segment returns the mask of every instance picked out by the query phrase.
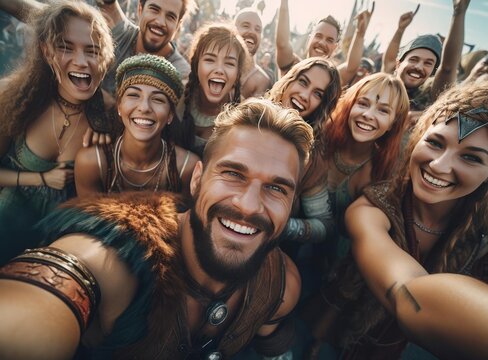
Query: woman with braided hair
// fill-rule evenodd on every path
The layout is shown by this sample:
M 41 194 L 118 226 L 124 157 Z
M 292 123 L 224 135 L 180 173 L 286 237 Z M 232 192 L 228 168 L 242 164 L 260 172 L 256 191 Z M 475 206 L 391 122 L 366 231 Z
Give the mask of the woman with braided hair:
M 110 145 L 102 147 L 98 145 L 80 150 L 76 158 L 75 175 L 76 188 L 79 196 L 100 192 L 114 192 L 142 190 L 161 191 L 165 190 L 189 195 L 189 184 L 192 172 L 198 157 L 187 150 L 175 145 L 168 135 L 168 129 L 173 120 L 176 106 L 183 92 L 183 87 L 179 73 L 171 63 L 162 57 L 148 54 L 140 54 L 126 59 L 117 67 L 116 75 L 117 107 L 119 116 L 124 128 L 123 133 L 117 139 L 114 146 Z
M 33 37 L 24 61 L 2 82 L 0 92 L 0 217 L 0 264 L 27 247 L 37 245 L 34 240 L 33 225 L 60 203 L 75 195 L 73 180 L 73 162 L 78 151 L 83 146 L 84 136 L 90 128 L 104 132 L 99 126 L 105 126 L 105 102 L 99 86 L 113 58 L 113 47 L 110 31 L 100 13 L 94 8 L 80 1 L 58 0 L 31 14 L 31 21 Z M 8 243 L 6 239 L 16 239 Z
M 234 25 L 227 23 L 210 23 L 203 27 L 196 33 L 189 53 L 191 70 L 184 92 L 184 98 L 178 106 L 177 112 L 180 122 L 176 122 L 171 128 L 172 136 L 178 145 L 191 150 L 201 156 L 205 145 L 212 131 L 215 118 L 220 112 L 225 103 L 239 103 L 241 99 L 240 92 L 240 77 L 250 63 L 250 57 L 246 45 Z
M 344 349 L 344 358 L 399 358 L 407 338 L 443 358 L 488 358 L 486 322 L 488 317 L 486 298 L 488 290 L 488 216 L 488 83 L 484 81 L 455 87 L 447 91 L 422 115 L 412 133 L 402 169 L 393 180 L 374 184 L 365 189 L 364 195 L 352 204 L 346 212 L 346 225 L 352 240 L 352 254 L 355 261 L 344 262 L 333 282 L 323 292 L 325 300 L 321 326 L 316 328 L 318 338 L 325 339 L 328 334 L 333 336 L 335 343 Z M 334 317 L 336 326 L 330 325 Z

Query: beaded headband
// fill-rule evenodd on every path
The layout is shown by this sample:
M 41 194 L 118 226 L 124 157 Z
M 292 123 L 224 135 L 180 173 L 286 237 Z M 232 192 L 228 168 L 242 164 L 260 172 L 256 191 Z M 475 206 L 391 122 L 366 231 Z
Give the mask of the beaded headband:
M 144 84 L 153 86 L 162 91 L 168 98 L 175 107 L 183 93 L 183 85 L 181 81 L 180 74 L 172 64 L 164 58 L 159 56 L 148 54 L 140 54 L 125 59 L 118 67 L 116 73 L 117 95 L 119 99 L 128 87 L 135 84 Z
M 451 120 L 457 118 L 458 124 L 458 141 L 459 143 L 465 138 L 477 130 L 484 127 L 488 125 L 488 121 L 481 121 L 475 118 L 480 114 L 488 114 L 488 110 L 483 107 L 477 107 L 479 108 L 472 109 L 464 113 L 458 112 L 446 119 L 445 124 L 446 124 Z

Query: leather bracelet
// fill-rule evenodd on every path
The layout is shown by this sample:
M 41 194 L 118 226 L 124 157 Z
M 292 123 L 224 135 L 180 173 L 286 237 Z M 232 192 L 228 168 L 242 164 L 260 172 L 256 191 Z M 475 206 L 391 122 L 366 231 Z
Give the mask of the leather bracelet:
M 0 270 L 0 278 L 16 280 L 29 283 L 48 291 L 63 301 L 73 312 L 78 321 L 82 333 L 87 327 L 100 301 L 100 290 L 94 277 L 85 265 L 80 262 L 77 258 L 58 249 L 52 248 L 41 248 L 33 250 L 27 249 L 24 253 L 13 259 Z

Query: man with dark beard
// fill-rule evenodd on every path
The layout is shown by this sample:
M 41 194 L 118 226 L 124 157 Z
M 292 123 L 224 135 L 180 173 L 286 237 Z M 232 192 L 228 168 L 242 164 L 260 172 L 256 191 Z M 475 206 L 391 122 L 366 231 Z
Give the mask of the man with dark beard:
M 83 358 L 214 359 L 228 358 L 253 341 L 256 350 L 266 356 L 275 356 L 287 351 L 293 338 L 293 327 L 288 315 L 299 299 L 300 277 L 294 263 L 275 246 L 290 214 L 296 190 L 313 142 L 312 128 L 293 111 L 263 99 L 249 99 L 235 107 L 227 106 L 217 118 L 214 131 L 205 149 L 203 161 L 196 164 L 191 183 L 194 204 L 189 211 L 177 214 L 175 200 L 166 194 L 124 193 L 116 196 L 81 199 L 67 203 L 39 225 L 48 240 L 57 239 L 50 246 L 27 251 L 0 270 L 0 358 L 70 358 L 77 355 Z
M 234 19 L 234 22 L 240 34 L 244 40 L 252 57 L 252 67 L 241 77 L 241 94 L 245 99 L 252 96 L 257 97 L 264 95 L 264 93 L 272 87 L 271 77 L 256 63 L 256 54 L 260 46 L 262 35 L 262 22 L 257 10 L 250 8 L 244 8 L 237 13 Z
M 138 9 L 138 26 L 131 22 L 122 10 L 117 0 L 98 0 L 97 3 L 112 30 L 112 35 L 116 45 L 115 52 L 115 61 L 112 68 L 104 79 L 103 85 L 106 90 L 113 94 L 115 90 L 115 70 L 122 61 L 131 56 L 141 53 L 147 53 L 164 57 L 173 64 L 180 74 L 185 84 L 191 68 L 185 58 L 181 55 L 172 41 L 185 16 L 193 6 L 193 0 L 139 0 Z

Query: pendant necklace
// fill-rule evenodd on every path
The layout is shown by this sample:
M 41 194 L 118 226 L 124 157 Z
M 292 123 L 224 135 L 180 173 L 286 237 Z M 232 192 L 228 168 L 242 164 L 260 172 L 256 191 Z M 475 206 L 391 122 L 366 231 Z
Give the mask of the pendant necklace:
M 55 101 L 64 116 L 63 126 L 57 140 L 61 140 L 66 130 L 71 124 L 70 117 L 74 116 L 79 114 L 81 118 L 81 114 L 83 110 L 83 105 L 81 104 L 74 104 L 68 101 L 62 97 L 58 94 Z M 64 111 L 63 106 L 67 108 L 69 108 L 75 110 L 74 112 L 70 113 Z
M 74 130 L 66 141 L 64 147 L 61 147 L 61 144 L 60 144 L 63 133 L 70 124 L 67 126 L 65 125 L 66 119 L 66 115 L 65 118 L 65 122 L 63 123 L 63 127 L 59 136 L 59 138 L 56 134 L 55 118 L 54 113 L 55 113 L 54 108 L 54 106 L 52 106 L 52 125 L 54 137 L 57 145 L 59 154 L 61 155 L 62 153 L 66 148 L 72 139 L 74 135 L 75 134 L 81 118 L 82 112 L 83 111 L 81 111 L 76 114 L 79 114 Z
M 334 151 L 333 156 L 334 163 L 339 172 L 349 176 L 359 169 L 371 159 L 371 157 L 369 157 L 365 160 L 358 164 L 352 164 L 354 165 L 346 164 L 341 158 L 338 150 Z

